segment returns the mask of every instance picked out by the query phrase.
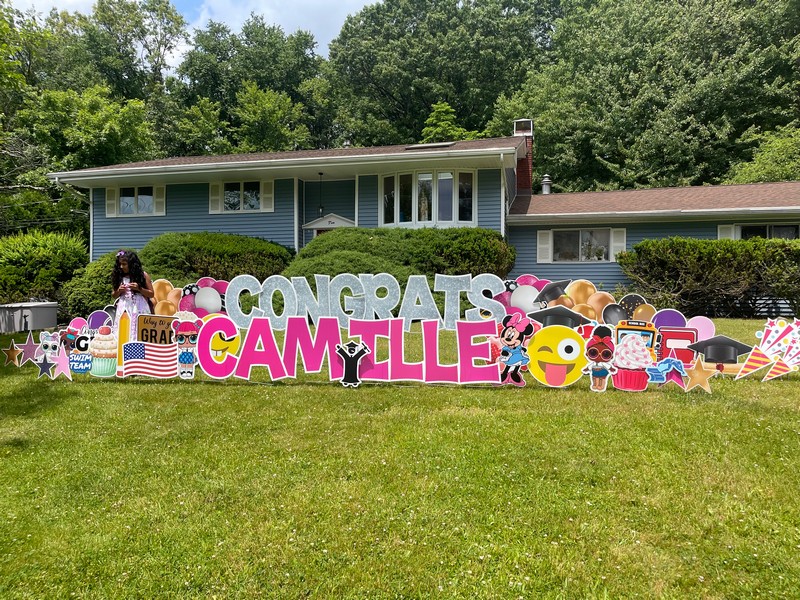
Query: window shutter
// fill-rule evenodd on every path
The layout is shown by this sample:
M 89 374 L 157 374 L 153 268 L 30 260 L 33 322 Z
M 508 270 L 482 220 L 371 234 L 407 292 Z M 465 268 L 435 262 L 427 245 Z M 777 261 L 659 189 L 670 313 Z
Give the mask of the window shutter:
M 261 212 L 274 212 L 274 181 L 262 181 L 261 184 L 260 200 Z
M 166 209 L 166 186 L 155 186 L 153 200 L 154 198 L 154 214 L 162 216 L 165 215 Z
M 718 225 L 718 239 L 736 239 L 735 230 L 736 232 L 736 225 Z
M 222 184 L 218 182 L 209 183 L 209 213 L 222 213 Z
M 626 250 L 626 228 L 620 228 L 618 229 L 611 229 L 611 244 L 609 260 L 615 263 L 617 254 Z
M 537 263 L 552 263 L 552 230 L 539 230 L 537 233 Z
M 105 188 L 105 207 L 106 217 L 116 217 L 118 213 L 118 206 L 119 192 L 118 188 Z

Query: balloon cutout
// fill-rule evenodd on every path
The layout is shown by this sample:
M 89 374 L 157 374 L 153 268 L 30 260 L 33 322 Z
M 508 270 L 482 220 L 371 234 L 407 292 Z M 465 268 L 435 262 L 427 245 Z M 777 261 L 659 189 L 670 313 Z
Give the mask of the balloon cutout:
M 655 313 L 652 319 L 652 323 L 658 328 L 663 327 L 685 327 L 687 323 L 686 319 L 682 313 L 674 309 L 664 309 Z
M 613 296 L 607 292 L 596 292 L 589 297 L 586 303 L 593 308 L 597 316 L 602 316 L 603 311 L 606 306 L 615 302 L 615 300 Z
M 645 298 L 637 294 L 626 294 L 618 303 L 625 311 L 627 315 L 627 319 L 633 319 L 636 308 L 646 303 Z
M 97 310 L 90 314 L 87 320 L 87 324 L 90 329 L 96 330 L 105 325 L 109 325 L 114 321 L 107 310 Z
M 571 309 L 589 319 L 594 321 L 597 317 L 597 314 L 594 308 L 587 304 L 577 304 Z
M 696 316 L 689 319 L 686 324 L 686 327 L 696 329 L 697 331 L 697 342 L 713 338 L 716 332 L 715 326 L 712 320 L 704 316 Z
M 597 292 L 595 285 L 589 281 L 584 279 L 578 279 L 569 284 L 566 289 L 566 293 L 573 301 L 575 305 L 586 304 L 591 295 Z
M 608 304 L 603 310 L 602 315 L 604 323 L 612 325 L 616 325 L 621 321 L 627 319 L 627 312 L 619 304 Z
M 510 306 L 522 309 L 525 312 L 529 312 L 539 307 L 534 306 L 534 301 L 539 293 L 532 285 L 519 285 L 510 295 Z
M 636 307 L 633 312 L 632 319 L 642 321 L 651 322 L 653 317 L 657 311 L 655 307 L 649 304 L 645 303 Z

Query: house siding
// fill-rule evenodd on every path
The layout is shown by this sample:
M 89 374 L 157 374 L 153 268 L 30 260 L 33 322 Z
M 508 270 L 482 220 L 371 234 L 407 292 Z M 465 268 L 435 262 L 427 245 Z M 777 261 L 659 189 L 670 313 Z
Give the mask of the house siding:
M 294 247 L 294 179 L 275 180 L 275 212 L 228 213 L 209 214 L 209 184 L 179 184 L 166 186 L 166 212 L 165 216 L 105 218 L 105 188 L 93 189 L 94 230 L 92 244 L 92 260 L 122 246 L 140 249 L 153 237 L 168 232 L 188 232 L 209 231 L 239 234 L 266 239 L 288 247 Z
M 612 290 L 619 284 L 624 285 L 630 283 L 617 263 L 590 262 L 586 263 L 537 263 L 537 234 L 538 230 L 582 228 L 592 227 L 585 225 L 558 224 L 557 226 L 508 226 L 508 240 L 516 249 L 517 255 L 515 265 L 508 277 L 513 278 L 523 274 L 532 274 L 540 278 L 552 280 L 575 279 L 588 279 L 603 289 Z M 717 222 L 706 222 L 702 223 L 643 223 L 633 224 L 619 223 L 597 227 L 626 228 L 626 249 L 630 250 L 632 246 L 646 239 L 655 239 L 673 236 L 679 236 L 703 239 L 717 239 Z
M 478 171 L 477 177 L 478 195 L 477 203 L 478 217 L 478 227 L 490 229 L 500 232 L 502 231 L 501 217 L 503 208 L 503 202 L 501 196 L 501 173 L 500 169 L 486 169 Z
M 324 215 L 333 213 L 351 220 L 355 221 L 355 180 L 329 181 L 322 181 L 322 192 L 320 196 L 320 181 L 305 181 L 305 211 L 302 223 L 308 223 L 319 218 L 319 204 L 322 203 Z M 309 243 L 313 237 L 313 231 L 304 230 L 303 239 L 303 245 Z
M 376 174 L 369 176 L 362 176 L 358 178 L 358 215 L 357 224 L 359 227 L 374 228 L 378 226 L 378 178 Z

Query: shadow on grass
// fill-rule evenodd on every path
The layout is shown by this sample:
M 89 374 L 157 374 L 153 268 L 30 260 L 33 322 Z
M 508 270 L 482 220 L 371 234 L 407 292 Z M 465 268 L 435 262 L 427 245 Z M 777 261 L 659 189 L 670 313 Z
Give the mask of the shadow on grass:
M 55 385 L 50 379 L 44 379 L 14 386 L 12 391 L 0 391 L 0 420 L 12 417 L 31 417 L 49 410 L 69 397 L 69 388 L 64 385 Z

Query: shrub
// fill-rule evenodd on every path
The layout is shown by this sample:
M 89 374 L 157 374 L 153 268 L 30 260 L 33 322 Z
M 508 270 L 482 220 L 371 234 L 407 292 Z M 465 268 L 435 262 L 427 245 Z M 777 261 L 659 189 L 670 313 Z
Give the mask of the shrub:
M 88 253 L 82 237 L 75 234 L 52 232 L 33 231 L 0 238 L 0 302 L 5 303 L 26 301 L 32 298 L 62 302 L 62 286 L 73 277 L 76 271 L 88 263 Z
M 391 261 L 383 257 L 352 250 L 333 250 L 322 255 L 307 257 L 298 256 L 287 269 L 283 271 L 282 275 L 288 278 L 295 277 L 306 277 L 311 285 L 315 289 L 314 274 L 320 274 L 334 276 L 344 273 L 351 273 L 357 275 L 361 273 L 388 273 L 394 276 L 404 286 L 411 272 L 410 268 Z
M 250 274 L 261 280 L 283 271 L 292 259 L 292 251 L 282 246 L 262 239 L 239 235 L 210 232 L 195 233 L 168 233 L 155 237 L 146 244 L 139 254 L 143 265 L 153 279 L 167 278 L 176 286 L 205 277 L 227 280 L 241 274 Z
M 634 246 L 632 251 L 617 255 L 617 260 L 623 271 L 633 284 L 633 289 L 658 307 L 673 306 L 688 316 L 703 315 L 723 317 L 755 317 L 760 304 L 767 298 L 786 299 L 796 314 L 800 304 L 800 241 L 752 239 L 748 240 L 702 240 L 687 238 L 668 238 L 656 240 L 647 240 Z
M 64 304 L 65 311 L 68 317 L 86 317 L 94 311 L 103 309 L 105 306 L 113 303 L 111 275 L 115 264 L 117 250 L 105 254 L 78 271 L 70 282 L 65 284 L 63 290 Z

